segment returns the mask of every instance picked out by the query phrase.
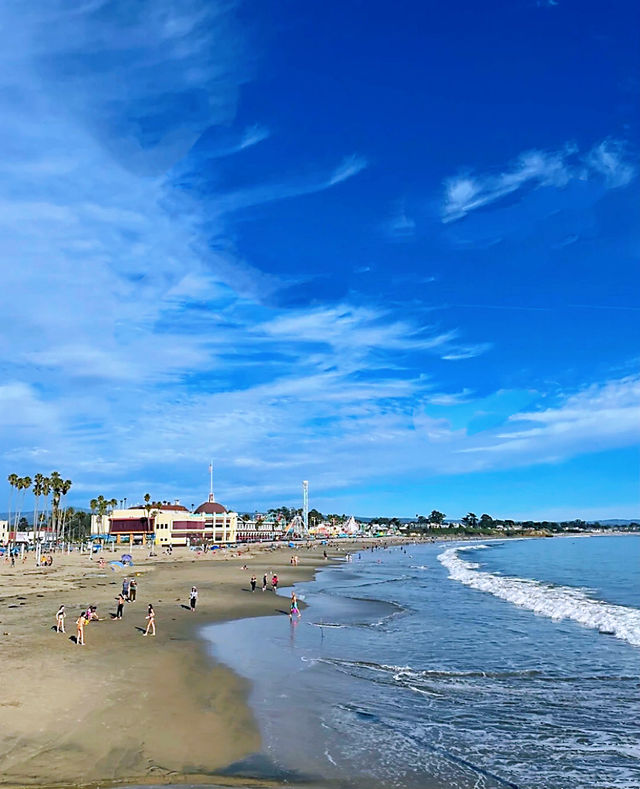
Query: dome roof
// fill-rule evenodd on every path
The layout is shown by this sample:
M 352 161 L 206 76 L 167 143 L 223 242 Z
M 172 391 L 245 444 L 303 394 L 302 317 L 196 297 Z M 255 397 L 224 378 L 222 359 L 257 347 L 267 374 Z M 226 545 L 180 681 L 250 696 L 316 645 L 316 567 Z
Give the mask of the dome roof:
M 195 511 L 196 514 L 222 514 L 227 513 L 227 509 L 223 505 L 218 502 L 208 501 L 201 504 Z

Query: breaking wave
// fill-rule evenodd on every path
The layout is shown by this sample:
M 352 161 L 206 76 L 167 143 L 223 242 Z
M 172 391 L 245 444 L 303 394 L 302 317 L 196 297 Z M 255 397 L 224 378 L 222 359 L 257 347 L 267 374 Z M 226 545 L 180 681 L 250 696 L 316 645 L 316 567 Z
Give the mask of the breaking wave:
M 449 577 L 475 589 L 481 590 L 514 604 L 555 620 L 571 619 L 583 625 L 626 641 L 633 646 L 640 647 L 640 609 L 608 603 L 591 598 L 579 589 L 563 586 L 554 586 L 534 580 L 503 576 L 480 570 L 478 564 L 464 559 L 459 554 L 463 552 L 485 549 L 487 545 L 475 545 L 447 549 L 437 558 L 449 570 Z

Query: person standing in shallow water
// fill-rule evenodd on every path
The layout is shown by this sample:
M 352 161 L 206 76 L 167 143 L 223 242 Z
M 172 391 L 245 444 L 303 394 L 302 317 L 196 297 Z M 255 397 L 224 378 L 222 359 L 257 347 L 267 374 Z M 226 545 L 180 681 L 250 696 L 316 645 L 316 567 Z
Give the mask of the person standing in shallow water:
M 198 592 L 196 587 L 192 586 L 190 594 L 190 607 L 192 612 L 195 612 L 198 596 Z
M 297 599 L 295 592 L 292 592 L 291 596 L 290 611 L 289 616 L 291 621 L 295 614 L 298 618 L 302 618 L 300 612 L 298 608 Z

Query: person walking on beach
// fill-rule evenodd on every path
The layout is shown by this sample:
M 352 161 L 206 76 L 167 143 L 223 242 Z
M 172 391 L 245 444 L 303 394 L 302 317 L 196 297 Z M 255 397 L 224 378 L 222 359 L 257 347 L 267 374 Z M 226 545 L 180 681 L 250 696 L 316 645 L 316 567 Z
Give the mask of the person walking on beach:
M 130 583 L 128 577 L 124 577 L 126 578 L 123 578 L 122 587 L 122 596 L 126 599 L 128 599 L 129 595 L 129 589 Z
M 63 603 L 59 608 L 56 614 L 56 632 L 60 633 L 65 633 L 64 623 L 65 615 L 66 617 L 65 611 L 65 607 Z
M 152 604 L 149 603 L 148 608 L 148 613 L 146 617 L 148 621 L 145 633 L 142 635 L 147 636 L 151 630 L 151 635 L 156 636 L 155 619 L 155 613 Z
M 251 576 L 250 582 L 252 594 L 255 591 L 257 583 L 257 579 L 255 575 L 255 574 Z
M 117 601 L 117 606 L 116 619 L 122 619 L 123 615 L 124 605 L 126 601 L 124 596 L 121 592 L 116 599 Z
M 272 575 L 271 583 L 273 592 L 277 592 L 278 582 L 279 581 L 278 577 L 276 574 Z
M 85 645 L 84 638 L 84 629 L 86 622 L 85 612 L 83 611 L 80 615 L 76 621 L 76 645 Z
M 268 579 L 266 571 L 263 576 L 262 586 L 262 590 L 264 593 L 267 589 L 268 583 Z
M 302 618 L 297 604 L 297 598 L 295 592 L 292 592 L 291 597 L 290 610 L 289 617 L 291 621 L 295 614 L 298 618 Z
M 136 579 L 132 578 L 129 584 L 129 595 L 128 600 L 133 603 L 136 599 L 137 589 L 137 584 Z
M 198 592 L 196 587 L 192 586 L 190 594 L 190 607 L 192 612 L 195 612 L 198 596 Z

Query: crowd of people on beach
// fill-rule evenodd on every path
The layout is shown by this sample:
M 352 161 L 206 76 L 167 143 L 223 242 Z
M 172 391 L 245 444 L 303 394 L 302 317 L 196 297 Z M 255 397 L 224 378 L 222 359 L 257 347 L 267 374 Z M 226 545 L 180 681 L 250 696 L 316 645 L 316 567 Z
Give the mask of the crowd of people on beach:
M 111 621 L 123 620 L 126 604 L 133 603 L 137 600 L 138 582 L 134 576 L 124 576 L 121 590 L 115 598 L 116 606 L 115 612 L 111 614 Z M 85 646 L 85 628 L 93 621 L 100 621 L 107 618 L 98 616 L 97 605 L 91 605 L 82 610 L 75 621 L 76 629 L 75 643 L 80 646 Z M 156 635 L 156 614 L 152 603 L 147 603 L 146 626 L 142 635 Z M 266 592 L 269 588 L 276 594 L 279 586 L 279 579 L 277 574 L 266 570 L 262 577 L 262 591 Z M 66 633 L 65 626 L 66 613 L 65 604 L 60 604 L 55 616 L 55 633 Z M 301 618 L 296 591 L 291 591 L 289 607 L 289 619 Z M 198 589 L 194 584 L 188 594 L 189 605 L 182 606 L 195 613 L 198 601 Z M 250 592 L 256 592 L 258 580 L 254 572 L 250 579 Z M 300 558 L 296 555 L 291 555 L 289 562 L 291 566 L 298 566 Z M 104 567 L 104 561 L 101 556 L 98 563 L 100 567 Z M 328 560 L 326 548 L 323 552 L 323 559 Z M 244 564 L 241 570 L 249 570 L 248 566 Z M 351 556 L 347 554 L 346 561 L 350 560 Z
M 267 570 L 264 572 L 262 580 L 262 591 L 266 592 L 270 586 L 272 591 L 276 593 L 278 588 L 279 580 L 278 575 Z M 290 605 L 289 618 L 292 619 L 294 615 L 300 618 L 301 616 L 298 606 L 296 593 L 292 591 Z M 251 593 L 255 593 L 257 586 L 257 578 L 255 574 L 251 575 L 250 582 Z M 292 556 L 289 563 L 293 566 L 297 566 L 299 561 L 298 556 Z M 243 570 L 248 569 L 247 565 L 243 565 Z M 271 576 L 269 581 L 269 575 Z
M 123 577 L 122 588 L 116 597 L 116 611 L 111 616 L 112 621 L 122 620 L 126 603 L 134 603 L 137 598 L 137 582 L 135 577 Z M 75 622 L 76 628 L 75 644 L 81 646 L 85 646 L 85 628 L 91 621 L 101 621 L 106 618 L 98 616 L 97 605 L 91 605 L 82 610 Z M 155 611 L 152 603 L 148 603 L 146 619 L 146 628 L 142 634 L 145 636 L 150 635 L 156 636 Z M 61 604 L 56 612 L 55 621 L 55 633 L 66 633 L 65 626 L 66 612 L 65 605 Z M 197 599 L 197 588 L 193 586 L 190 593 L 190 609 L 195 612 L 195 603 Z

